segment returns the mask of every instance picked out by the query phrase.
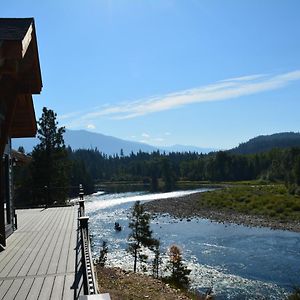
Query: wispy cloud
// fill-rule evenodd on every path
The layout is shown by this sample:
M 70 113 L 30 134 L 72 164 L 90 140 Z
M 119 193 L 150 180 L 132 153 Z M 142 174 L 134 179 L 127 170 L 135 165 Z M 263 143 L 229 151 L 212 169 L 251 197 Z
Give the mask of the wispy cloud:
M 89 124 L 85 127 L 87 127 L 87 129 L 91 129 L 92 130 L 96 129 L 96 126 L 93 124 Z
M 79 111 L 75 112 L 73 112 L 65 114 L 59 115 L 57 116 L 59 120 L 62 120 L 69 119 L 80 116 L 83 113 Z
M 269 75 L 265 74 L 254 74 L 256 75 L 252 75 L 237 77 L 231 78 L 220 81 L 220 82 L 237 81 L 248 81 L 253 80 L 260 79 L 264 77 L 266 77 Z
M 197 103 L 216 101 L 228 100 L 282 88 L 295 81 L 300 81 L 300 70 L 276 75 L 257 74 L 227 79 L 208 85 L 167 94 L 154 96 L 149 98 L 107 107 L 102 107 L 102 109 L 87 113 L 81 116 L 77 121 L 81 122 L 88 122 L 97 118 L 106 116 L 112 119 L 129 119 L 149 114 L 173 109 Z
M 147 133 L 143 133 L 140 135 L 144 138 L 150 138 L 150 135 Z
M 159 138 L 154 138 L 154 141 L 157 142 L 162 142 L 166 140 L 164 138 L 158 137 Z

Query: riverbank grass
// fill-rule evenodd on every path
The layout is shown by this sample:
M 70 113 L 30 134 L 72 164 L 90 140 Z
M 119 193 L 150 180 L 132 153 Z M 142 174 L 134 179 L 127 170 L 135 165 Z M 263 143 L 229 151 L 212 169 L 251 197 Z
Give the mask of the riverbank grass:
M 218 190 L 202 193 L 197 202 L 198 208 L 219 209 L 229 211 L 233 211 L 244 214 L 251 215 L 258 215 L 284 221 L 300 221 L 300 196 L 289 194 L 286 188 L 283 184 L 277 184 L 275 185 L 237 185 L 228 187 Z

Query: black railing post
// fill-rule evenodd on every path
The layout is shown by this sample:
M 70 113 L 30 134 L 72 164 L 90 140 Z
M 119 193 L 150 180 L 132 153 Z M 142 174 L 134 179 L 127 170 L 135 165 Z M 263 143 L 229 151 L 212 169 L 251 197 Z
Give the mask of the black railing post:
M 78 200 L 79 206 L 79 217 L 81 217 L 85 216 L 85 213 L 84 192 L 82 184 L 80 184 L 79 187 L 79 202 Z
M 84 192 L 82 184 L 79 184 L 79 196 L 80 200 L 83 200 Z
M 78 218 L 80 224 L 80 228 L 86 231 L 88 237 L 88 225 L 89 217 L 87 216 L 82 216 Z
M 79 202 L 79 217 L 81 217 L 85 216 L 85 200 L 81 200 L 77 201 Z
M 14 222 L 15 230 L 17 230 L 18 226 L 18 220 L 17 215 L 18 214 L 14 213 Z

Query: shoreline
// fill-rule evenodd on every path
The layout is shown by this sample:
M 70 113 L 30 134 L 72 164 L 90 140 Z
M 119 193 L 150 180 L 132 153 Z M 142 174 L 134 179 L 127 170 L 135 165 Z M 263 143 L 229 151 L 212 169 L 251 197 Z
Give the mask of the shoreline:
M 112 300 L 133 299 L 141 300 L 146 299 L 175 300 L 190 300 L 193 299 L 189 296 L 190 292 L 177 289 L 159 279 L 140 273 L 135 273 L 131 271 L 126 271 L 117 267 L 102 267 L 96 264 L 96 269 L 99 289 L 103 293 L 109 293 Z M 198 295 L 197 299 L 201 300 L 201 299 L 205 300 L 205 296 Z
M 276 230 L 285 230 L 295 232 L 300 232 L 300 222 L 292 221 L 284 222 L 280 220 L 261 215 L 256 215 L 244 214 L 231 210 L 209 208 L 205 208 L 197 206 L 197 202 L 201 199 L 201 193 L 193 193 L 195 194 L 186 195 L 181 197 L 155 200 L 144 203 L 145 210 L 155 215 L 162 214 L 168 214 L 179 219 L 186 219 L 197 218 L 208 219 L 215 222 L 226 224 L 235 224 L 250 227 L 264 227 Z

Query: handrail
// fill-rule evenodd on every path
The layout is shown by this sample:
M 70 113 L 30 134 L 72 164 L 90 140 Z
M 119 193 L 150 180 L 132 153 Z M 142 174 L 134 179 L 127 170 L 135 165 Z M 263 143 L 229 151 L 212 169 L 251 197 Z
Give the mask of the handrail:
M 88 225 L 89 217 L 85 215 L 85 211 L 83 195 L 83 189 L 81 184 L 80 186 L 80 192 L 79 194 L 80 198 L 79 203 L 79 208 L 78 212 L 79 218 L 78 217 L 80 228 L 81 243 L 82 255 L 83 272 L 84 294 L 87 295 L 93 295 L 98 294 L 97 284 L 94 269 L 91 250 L 89 234 Z
M 92 257 L 90 244 L 90 240 L 88 232 L 88 228 L 86 227 L 84 223 L 88 224 L 87 223 L 89 218 L 87 217 L 81 217 L 79 218 L 81 225 L 81 238 L 82 256 L 82 260 L 84 272 L 84 291 L 85 295 L 91 295 L 98 294 L 97 287 Z

